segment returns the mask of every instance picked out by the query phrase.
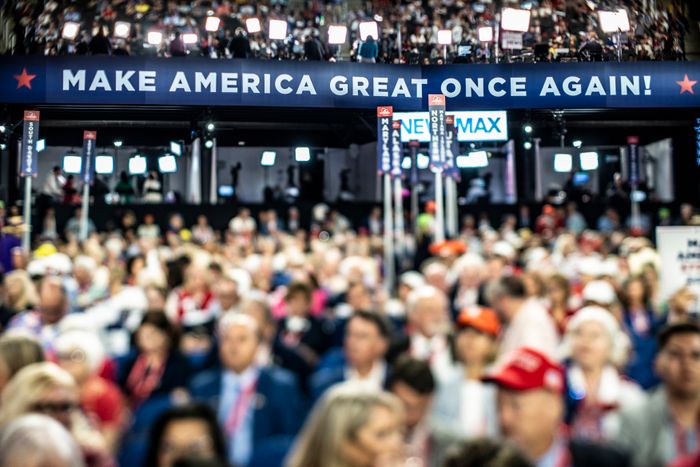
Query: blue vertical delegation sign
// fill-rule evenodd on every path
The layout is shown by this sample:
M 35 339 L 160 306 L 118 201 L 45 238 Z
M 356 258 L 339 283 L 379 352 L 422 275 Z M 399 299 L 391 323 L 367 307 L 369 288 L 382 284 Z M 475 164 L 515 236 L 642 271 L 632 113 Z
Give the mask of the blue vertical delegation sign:
M 403 157 L 403 149 L 401 141 L 401 120 L 392 120 L 392 127 L 391 137 L 392 145 L 392 164 L 391 175 L 394 177 L 401 177 L 402 173 L 402 169 L 401 165 Z
M 440 94 L 432 94 L 428 96 L 429 105 L 430 127 L 430 149 L 431 169 L 435 172 L 440 172 L 444 169 L 445 161 L 446 138 L 445 129 L 445 115 L 446 105 L 445 96 Z
M 630 183 L 635 187 L 638 183 L 640 178 L 639 159 L 638 148 L 639 140 L 639 136 L 628 136 L 627 140 L 628 146 L 628 179 Z
M 378 138 L 377 145 L 378 167 L 378 172 L 381 174 L 389 174 L 391 171 L 391 149 L 390 145 L 391 135 L 391 125 L 393 113 L 393 109 L 392 106 L 379 106 L 377 109 L 377 124 Z
M 40 111 L 24 111 L 24 118 L 21 162 L 20 173 L 21 176 L 37 176 L 37 154 L 36 145 L 39 135 L 39 131 Z
M 459 144 L 457 138 L 457 130 L 455 124 L 455 117 L 452 115 L 446 115 L 446 156 L 445 171 L 446 175 L 458 180 L 459 178 L 459 172 L 456 166 L 456 162 L 455 158 L 457 157 Z
M 84 136 L 82 162 L 82 179 L 84 183 L 92 184 L 94 178 L 94 167 L 96 139 L 96 131 L 84 131 Z

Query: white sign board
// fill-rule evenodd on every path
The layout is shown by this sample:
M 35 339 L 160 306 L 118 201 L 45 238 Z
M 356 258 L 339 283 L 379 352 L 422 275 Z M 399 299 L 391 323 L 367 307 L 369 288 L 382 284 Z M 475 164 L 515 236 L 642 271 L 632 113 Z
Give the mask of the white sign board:
M 445 114 L 454 116 L 457 129 L 457 140 L 463 142 L 492 141 L 508 141 L 507 111 L 449 111 Z M 430 142 L 429 112 L 394 112 L 394 120 L 401 120 L 401 140 L 404 144 L 414 139 L 420 142 Z
M 523 33 L 518 32 L 503 31 L 501 36 L 502 40 L 502 49 L 521 50 L 523 47 Z
M 656 231 L 658 252 L 661 258 L 661 272 L 660 276 L 661 282 L 661 299 L 666 300 L 680 288 L 686 286 L 690 287 L 696 293 L 700 293 L 700 227 L 691 227 L 679 226 L 677 227 L 657 227 Z

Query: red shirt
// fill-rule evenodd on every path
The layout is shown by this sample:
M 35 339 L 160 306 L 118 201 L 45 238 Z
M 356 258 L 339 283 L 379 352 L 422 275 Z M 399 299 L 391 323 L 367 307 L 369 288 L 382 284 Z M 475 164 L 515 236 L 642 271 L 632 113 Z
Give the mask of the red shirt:
M 119 388 L 113 383 L 102 378 L 96 376 L 89 379 L 81 390 L 80 404 L 87 416 L 97 424 L 99 428 L 110 426 L 121 425 L 123 421 L 125 405 Z

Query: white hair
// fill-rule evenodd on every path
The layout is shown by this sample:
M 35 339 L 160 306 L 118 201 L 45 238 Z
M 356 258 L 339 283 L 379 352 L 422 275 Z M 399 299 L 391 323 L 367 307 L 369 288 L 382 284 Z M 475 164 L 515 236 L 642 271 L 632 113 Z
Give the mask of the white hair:
M 224 313 L 218 321 L 218 333 L 222 334 L 232 326 L 241 326 L 249 329 L 259 337 L 261 331 L 256 320 L 252 317 L 250 315 L 237 312 Z
M 73 264 L 74 270 L 81 269 L 91 272 L 94 272 L 97 267 L 97 263 L 92 257 L 85 255 L 78 255 L 74 260 Z
M 464 270 L 469 269 L 480 269 L 484 267 L 485 263 L 483 259 L 480 255 L 473 253 L 466 253 L 457 259 L 453 265 L 452 270 L 455 276 L 459 276 Z
M 73 328 L 60 333 L 57 337 L 54 344 L 57 352 L 62 353 L 67 353 L 77 350 L 81 351 L 85 356 L 86 362 L 92 373 L 98 371 L 103 363 L 105 356 L 105 352 L 103 344 L 95 333 L 85 329 L 77 329 Z
M 424 285 L 411 291 L 408 296 L 407 299 L 406 311 L 409 316 L 414 312 L 419 301 L 428 298 L 438 297 L 447 302 L 447 297 L 441 290 L 431 285 Z
M 611 349 L 608 361 L 616 366 L 620 366 L 626 363 L 627 358 L 630 347 L 630 342 L 628 338 L 613 315 L 607 310 L 598 306 L 587 306 L 578 311 L 567 323 L 566 330 L 559 352 L 560 358 L 563 360 L 572 357 L 572 342 L 574 334 L 579 327 L 584 323 L 589 322 L 597 322 L 604 328 L 611 344 Z
M 19 465 L 50 465 L 58 467 L 81 467 L 85 465 L 80 449 L 71 435 L 63 425 L 48 416 L 37 414 L 28 414 L 17 418 L 5 426 L 0 435 L 0 467 L 13 467 Z

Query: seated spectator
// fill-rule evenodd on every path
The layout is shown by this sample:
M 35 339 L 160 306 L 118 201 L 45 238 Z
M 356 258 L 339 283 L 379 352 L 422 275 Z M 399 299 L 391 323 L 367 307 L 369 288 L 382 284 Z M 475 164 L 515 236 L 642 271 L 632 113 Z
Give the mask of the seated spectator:
M 461 367 L 452 378 L 440 385 L 433 408 L 433 420 L 432 427 L 438 437 L 450 439 L 459 438 L 474 438 L 484 436 L 493 436 L 497 434 L 496 397 L 495 387 L 481 380 L 494 357 L 497 349 L 496 341 L 501 327 L 495 312 L 489 309 L 480 307 L 468 307 L 461 312 L 457 320 L 457 331 L 454 337 L 453 350 L 455 360 Z
M 460 443 L 449 450 L 443 467 L 535 467 L 519 450 L 509 443 L 503 443 L 487 438 L 482 438 L 474 440 Z
M 58 364 L 72 376 L 76 383 L 78 388 L 81 409 L 101 432 L 109 452 L 115 453 L 125 424 L 126 409 L 120 390 L 114 383 L 99 376 L 99 372 L 103 369 L 105 354 L 102 344 L 94 331 L 89 329 L 70 329 L 60 334 L 56 339 L 55 345 Z
M 390 335 L 389 325 L 384 318 L 374 312 L 364 311 L 356 311 L 349 320 L 346 328 L 342 359 L 330 366 L 321 368 L 311 377 L 310 386 L 312 397 L 317 400 L 327 389 L 336 384 L 346 381 L 354 381 L 378 389 L 384 388 L 390 372 L 385 357 L 388 347 Z
M 487 292 L 487 299 L 489 303 L 499 314 L 505 325 L 503 336 L 498 355 L 498 361 L 503 362 L 515 350 L 521 347 L 530 347 L 541 351 L 548 356 L 554 356 L 558 345 L 558 336 L 554 322 L 543 306 L 535 300 L 527 300 L 524 284 L 520 278 L 511 276 L 505 276 L 489 285 Z
M 624 466 L 630 463 L 626 455 L 612 448 L 568 438 L 563 425 L 564 415 L 563 393 L 564 389 L 564 375 L 559 366 L 542 353 L 534 349 L 522 348 L 514 351 L 500 369 L 488 376 L 485 380 L 493 382 L 498 386 L 498 409 L 500 428 L 505 438 L 513 442 L 536 466 L 569 465 L 573 467 L 595 466 Z
M 209 243 L 215 239 L 215 235 L 214 231 L 208 223 L 207 217 L 203 215 L 197 216 L 197 225 L 192 228 L 192 236 L 193 240 L 202 245 Z
M 66 314 L 68 307 L 68 302 L 65 289 L 60 278 L 53 276 L 48 276 L 41 280 L 39 287 L 39 302 L 36 310 L 23 312 L 17 315 L 11 320 L 9 328 L 24 331 L 39 339 L 44 349 L 50 351 L 53 347 L 53 342 L 59 331 L 59 324 Z
M 186 389 L 190 371 L 189 365 L 179 351 L 179 335 L 178 331 L 162 311 L 149 311 L 144 314 L 141 323 L 133 335 L 134 349 L 119 365 L 117 381 L 132 408 L 136 408 L 154 396 L 167 395 L 171 394 L 178 389 Z
M 286 463 L 287 467 L 365 466 L 384 465 L 405 465 L 407 459 L 402 453 L 402 441 L 403 411 L 400 400 L 388 393 L 353 383 L 345 383 L 332 389 L 318 402 L 297 439 L 295 446 Z
M 219 351 L 219 362 L 215 368 L 197 376 L 191 381 L 190 390 L 193 397 L 208 404 L 216 411 L 218 421 L 224 429 L 224 435 L 227 442 L 227 458 L 231 464 L 241 466 L 253 465 L 257 456 L 262 456 L 268 447 L 291 442 L 291 438 L 296 432 L 302 418 L 298 383 L 290 372 L 271 366 L 260 366 L 255 362 L 262 337 L 258 324 L 252 317 L 242 314 L 225 314 L 218 323 Z
M 4 329 L 8 325 L 11 318 L 18 313 L 28 311 L 34 308 L 38 302 L 38 295 L 35 286 L 27 272 L 23 270 L 16 270 L 4 275 L 3 299 L 0 325 L 0 329 Z
M 568 279 L 560 274 L 554 274 L 546 279 L 546 294 L 549 304 L 549 313 L 554 321 L 559 335 L 563 334 L 566 328 L 566 323 L 575 312 L 569 307 L 570 287 Z
M 155 421 L 150 434 L 149 446 L 145 465 L 156 467 L 172 467 L 179 465 L 178 460 L 195 456 L 203 461 L 214 460 L 225 462 L 226 454 L 224 439 L 217 423 L 216 416 L 208 406 L 200 404 L 191 404 L 172 408 L 163 414 Z
M 0 393 L 17 372 L 26 366 L 35 363 L 43 362 L 45 358 L 43 350 L 39 342 L 34 338 L 17 333 L 7 333 L 0 336 Z
M 30 414 L 18 417 L 1 429 L 0 434 L 0 467 L 33 466 L 72 467 L 81 467 L 85 465 L 81 450 L 67 429 L 57 421 L 45 415 L 35 414 Z
M 628 341 L 614 317 L 605 309 L 594 307 L 585 307 L 576 313 L 568 323 L 563 345 L 563 357 L 571 360 L 566 370 L 568 423 L 571 437 L 594 441 L 611 440 L 619 435 L 619 412 L 641 405 L 645 402 L 645 395 L 639 385 L 625 378 L 617 370 L 627 358 L 628 348 Z
M 693 323 L 677 323 L 669 326 L 661 331 L 658 338 L 659 351 L 654 366 L 662 382 L 661 386 L 652 393 L 645 404 L 623 411 L 620 418 L 620 427 L 618 441 L 632 453 L 634 466 L 664 466 L 683 456 L 692 454 L 698 450 L 699 442 L 697 425 L 700 414 L 700 327 Z

